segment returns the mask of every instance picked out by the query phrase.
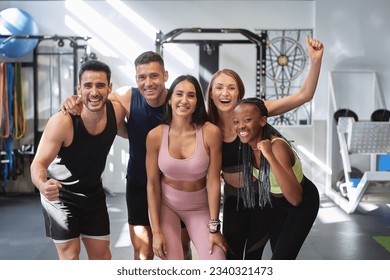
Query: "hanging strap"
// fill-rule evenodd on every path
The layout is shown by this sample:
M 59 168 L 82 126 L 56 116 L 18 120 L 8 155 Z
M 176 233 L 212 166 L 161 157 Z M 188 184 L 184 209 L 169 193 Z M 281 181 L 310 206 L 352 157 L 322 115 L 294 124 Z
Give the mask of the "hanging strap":
M 2 61 L 0 64 L 0 137 L 3 133 L 3 109 L 5 105 L 4 94 L 4 76 L 3 78 L 4 73 L 3 68 L 4 70 L 4 64 Z
M 13 64 L 9 63 L 7 63 L 7 79 L 8 99 L 8 107 L 7 105 L 8 111 L 8 119 L 9 133 L 8 137 L 11 137 L 13 133 L 13 102 L 14 82 L 14 68 Z
M 10 132 L 9 129 L 9 111 L 7 81 L 7 65 L 5 62 L 1 62 L 3 63 L 0 63 L 0 103 L 1 101 L 0 108 L 0 138 L 6 138 L 8 137 Z
M 8 138 L 5 139 L 6 143 L 6 153 L 7 151 L 9 157 L 9 161 L 7 173 L 7 178 L 9 178 L 9 175 L 13 167 L 13 102 L 15 77 L 14 72 L 14 66 L 12 63 L 8 63 L 7 66 L 7 70 L 8 92 L 8 99 L 9 121 L 9 134 Z
M 22 139 L 25 135 L 26 129 L 26 123 L 24 105 L 24 97 L 22 87 L 22 81 L 21 64 L 19 63 L 15 63 L 15 67 L 14 96 L 14 129 L 15 129 L 14 133 L 14 137 L 17 141 L 18 140 Z

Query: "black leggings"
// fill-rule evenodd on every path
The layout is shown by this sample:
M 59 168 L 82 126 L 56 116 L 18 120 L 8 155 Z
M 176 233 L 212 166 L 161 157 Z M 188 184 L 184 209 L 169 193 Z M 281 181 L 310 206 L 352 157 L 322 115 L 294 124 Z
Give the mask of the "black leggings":
M 306 238 L 310 231 L 318 213 L 319 207 L 319 194 L 315 185 L 308 179 L 305 177 L 301 183 L 303 190 L 303 202 L 297 207 L 291 205 L 284 197 L 280 198 L 272 197 L 272 205 L 270 221 L 270 228 L 269 233 L 272 252 L 272 259 L 279 260 L 292 260 L 296 258 Z
M 224 188 L 223 221 L 223 234 L 227 243 L 228 247 L 227 259 L 230 260 L 236 259 L 261 260 L 264 248 L 268 240 L 268 228 L 266 222 L 268 214 L 267 213 L 267 209 L 262 209 L 257 206 L 252 209 L 245 209 L 241 198 L 239 201 L 238 210 L 237 207 L 237 189 L 225 183 Z

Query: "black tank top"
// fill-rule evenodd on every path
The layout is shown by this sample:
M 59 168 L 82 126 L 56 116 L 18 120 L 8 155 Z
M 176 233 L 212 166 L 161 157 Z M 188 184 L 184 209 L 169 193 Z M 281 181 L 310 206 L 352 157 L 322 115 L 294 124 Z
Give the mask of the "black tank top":
M 115 114 L 113 106 L 111 102 L 108 99 L 106 105 L 107 119 L 106 128 L 99 135 L 90 135 L 86 129 L 80 116 L 74 116 L 70 115 L 72 118 L 74 134 L 73 140 L 70 146 L 61 148 L 57 157 L 48 169 L 57 168 L 62 168 L 62 172 L 67 170 L 70 177 L 60 180 L 67 189 L 80 193 L 89 192 L 96 190 L 96 186 L 101 186 L 101 176 L 105 168 L 107 156 L 117 133 L 117 126 Z
M 222 171 L 228 173 L 235 173 L 239 171 L 239 167 L 242 162 L 242 159 L 240 163 L 239 160 L 239 148 L 240 140 L 238 136 L 237 136 L 234 141 L 229 143 L 225 142 L 223 142 L 222 149 Z

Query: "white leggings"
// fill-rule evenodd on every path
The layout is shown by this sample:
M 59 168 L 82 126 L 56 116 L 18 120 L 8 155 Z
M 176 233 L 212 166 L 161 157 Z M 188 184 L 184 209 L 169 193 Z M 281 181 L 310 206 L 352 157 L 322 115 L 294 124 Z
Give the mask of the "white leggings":
M 209 231 L 208 224 L 210 217 L 206 188 L 192 192 L 181 191 L 171 187 L 163 182 L 161 182 L 162 190 L 162 199 L 160 217 L 160 224 L 167 243 L 167 259 L 172 260 L 183 260 L 184 258 L 181 240 L 181 228 L 180 219 L 184 222 L 188 231 L 190 238 L 194 245 L 198 253 L 199 259 L 204 260 L 226 260 L 225 255 L 222 249 L 218 246 L 214 245 L 212 254 L 209 253 Z

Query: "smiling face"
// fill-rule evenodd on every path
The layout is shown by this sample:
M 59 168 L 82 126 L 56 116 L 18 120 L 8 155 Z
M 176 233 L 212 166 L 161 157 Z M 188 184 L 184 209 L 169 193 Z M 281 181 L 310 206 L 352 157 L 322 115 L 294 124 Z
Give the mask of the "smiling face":
M 192 83 L 187 80 L 183 80 L 176 85 L 170 98 L 169 103 L 172 109 L 173 115 L 182 116 L 191 116 L 195 111 L 197 103 L 197 97 L 195 87 Z
M 234 128 L 242 143 L 248 143 L 251 147 L 256 147 L 257 143 L 261 140 L 263 127 L 267 124 L 267 118 L 261 115 L 260 110 L 256 106 L 252 104 L 245 104 L 240 104 L 234 109 L 233 114 L 233 120 L 232 118 Z
M 164 95 L 165 90 L 166 92 L 165 83 L 168 78 L 168 74 L 160 64 L 161 63 L 153 61 L 145 64 L 140 64 L 136 66 L 136 79 L 137 85 L 141 93 L 147 101 L 151 106 L 161 106 L 165 101 L 166 95 Z
M 112 84 L 109 85 L 106 73 L 102 71 L 85 70 L 81 76 L 81 80 L 78 86 L 78 93 L 81 95 L 82 101 L 89 111 L 93 112 L 100 111 L 103 107 L 107 100 L 108 96 L 112 89 Z
M 235 79 L 232 77 L 222 72 L 218 77 L 215 78 L 211 87 L 211 95 L 210 97 L 219 111 L 232 111 L 236 105 L 239 97 L 239 88 Z

